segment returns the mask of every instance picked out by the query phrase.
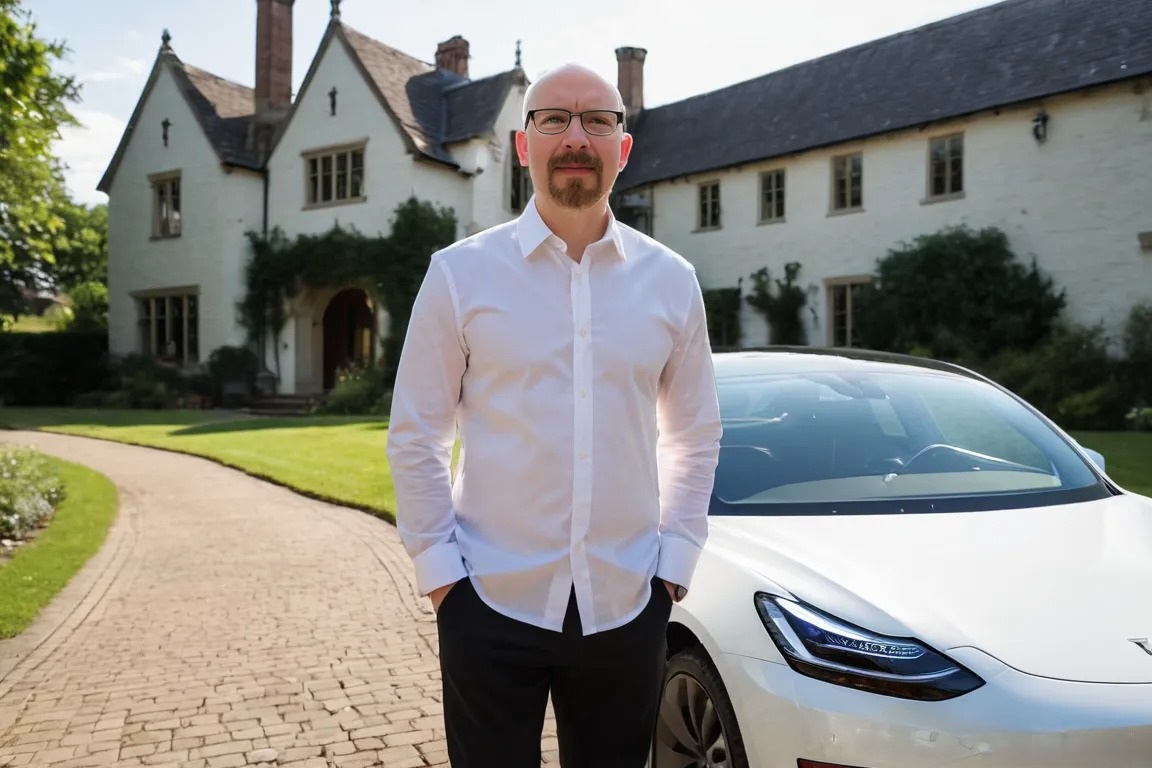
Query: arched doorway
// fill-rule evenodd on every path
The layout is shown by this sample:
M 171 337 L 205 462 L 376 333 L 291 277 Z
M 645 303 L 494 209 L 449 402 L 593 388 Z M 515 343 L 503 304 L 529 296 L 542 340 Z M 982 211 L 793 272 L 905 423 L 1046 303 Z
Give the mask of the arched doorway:
M 336 370 L 354 362 L 370 361 L 373 357 L 374 337 L 374 320 L 366 292 L 357 288 L 350 288 L 339 291 L 330 301 L 323 315 L 323 386 L 326 391 L 334 387 Z

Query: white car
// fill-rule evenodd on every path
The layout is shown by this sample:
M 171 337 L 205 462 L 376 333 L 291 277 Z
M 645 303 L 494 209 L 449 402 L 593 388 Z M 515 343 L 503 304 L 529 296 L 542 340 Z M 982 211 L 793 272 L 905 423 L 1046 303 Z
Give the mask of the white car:
M 767 350 L 714 355 L 724 432 L 710 514 L 710 535 L 688 596 L 673 609 L 669 627 L 669 655 L 650 764 L 659 768 L 1152 768 L 1152 499 L 1126 492 L 1106 476 L 1100 454 L 1086 450 L 1017 396 L 965 369 L 918 358 L 843 350 Z

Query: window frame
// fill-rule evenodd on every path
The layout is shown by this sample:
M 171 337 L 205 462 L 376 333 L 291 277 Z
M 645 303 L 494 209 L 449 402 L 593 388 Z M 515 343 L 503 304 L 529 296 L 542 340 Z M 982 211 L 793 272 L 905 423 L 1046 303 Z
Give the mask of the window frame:
M 185 367 L 192 367 L 202 362 L 200 325 L 202 301 L 199 286 L 181 286 L 169 288 L 131 292 L 136 307 L 137 319 L 137 349 L 141 355 Z M 182 319 L 179 337 L 181 348 L 174 357 L 169 357 L 166 352 L 169 342 L 177 340 L 170 320 L 177 316 L 173 304 L 178 302 L 182 306 L 178 316 Z M 158 338 L 161 314 L 156 310 L 163 301 L 164 340 Z M 192 312 L 189 312 L 189 299 L 192 303 Z
M 962 130 L 927 138 L 927 154 L 925 178 L 925 203 L 941 202 L 965 198 L 966 171 L 965 167 L 966 151 L 965 135 Z M 936 193 L 934 186 L 936 163 L 934 149 L 940 142 L 944 142 L 945 156 L 945 192 Z M 959 141 L 959 174 L 960 180 L 958 189 L 953 188 L 951 142 Z
M 148 175 L 151 192 L 151 240 L 167 240 L 181 238 L 183 230 L 183 207 L 184 197 L 182 189 L 182 170 L 172 170 Z M 170 203 L 174 197 L 176 204 L 166 217 L 162 212 L 164 205 L 162 201 L 165 197 Z
M 308 150 L 301 152 L 303 181 L 303 210 L 311 210 L 367 202 L 367 138 L 357 141 Z M 359 158 L 360 195 L 352 195 L 353 179 L 356 169 L 355 161 L 357 153 Z M 323 199 L 322 188 L 324 178 L 329 175 L 328 190 L 332 195 L 330 199 Z M 345 193 L 343 197 L 338 196 L 341 177 L 343 175 Z M 340 159 L 344 159 L 344 171 L 339 170 Z M 330 163 L 326 172 L 324 164 L 326 160 Z M 315 188 L 312 183 L 315 177 Z M 313 171 L 313 163 L 317 164 Z
M 773 168 L 759 173 L 759 191 L 758 224 L 776 224 L 785 222 L 787 213 L 787 174 L 785 168 Z M 772 203 L 773 210 L 770 215 L 765 215 L 768 206 L 769 206 L 767 185 L 770 179 L 779 181 L 778 185 L 773 188 Z
M 834 155 L 830 161 L 831 189 L 829 204 L 829 215 L 839 215 L 860 212 L 864 211 L 864 181 L 863 150 Z M 853 198 L 852 169 L 850 164 L 844 176 L 840 173 L 842 164 L 858 161 L 859 169 L 859 179 L 857 193 L 857 198 Z M 839 206 L 839 192 L 842 179 L 846 187 L 845 194 L 845 206 Z
M 853 326 L 854 309 L 852 300 L 854 287 L 870 285 L 873 280 L 872 275 L 862 274 L 831 277 L 824 280 L 825 296 L 826 305 L 825 310 L 826 342 L 829 347 L 838 348 L 853 348 Z M 837 344 L 837 320 L 835 295 L 838 290 L 844 290 L 847 307 L 845 313 L 846 323 L 844 344 Z
M 696 232 L 716 231 L 722 228 L 721 191 L 721 183 L 719 178 L 697 183 L 696 205 L 697 223 Z M 705 200 L 706 190 L 714 190 L 714 195 L 711 200 Z M 705 223 L 705 205 L 709 208 L 707 215 L 710 222 L 714 220 L 714 223 Z

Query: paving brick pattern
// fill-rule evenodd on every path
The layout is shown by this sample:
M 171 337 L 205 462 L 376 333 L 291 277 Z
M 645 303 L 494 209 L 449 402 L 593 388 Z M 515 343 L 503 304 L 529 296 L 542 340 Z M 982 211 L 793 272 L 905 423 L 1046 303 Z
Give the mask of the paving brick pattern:
M 34 445 L 49 453 L 89 466 L 113 479 L 121 495 L 121 512 L 102 549 L 24 635 L 0 643 L 0 767 L 177 766 L 181 768 L 229 768 L 254 765 L 305 768 L 416 768 L 446 764 L 435 619 L 427 600 L 416 595 L 411 565 L 392 526 L 365 513 L 317 502 L 207 461 L 171 453 L 75 437 L 9 431 L 0 440 Z M 556 764 L 554 726 L 550 712 L 542 743 L 544 764 Z M 363 459 L 384 464 L 382 454 Z

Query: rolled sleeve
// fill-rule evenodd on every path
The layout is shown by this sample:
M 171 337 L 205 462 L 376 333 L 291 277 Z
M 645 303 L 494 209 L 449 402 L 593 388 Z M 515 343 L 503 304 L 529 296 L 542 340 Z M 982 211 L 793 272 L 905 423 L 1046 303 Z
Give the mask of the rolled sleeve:
M 394 384 L 386 450 L 397 502 L 396 519 L 398 532 L 415 568 L 418 590 L 422 595 L 468 575 L 456 538 L 456 517 L 451 488 L 451 457 L 456 435 L 456 410 L 460 399 L 461 381 L 467 366 L 466 348 L 458 328 L 456 295 L 446 265 L 434 255 L 414 303 Z
M 662 377 L 658 408 L 659 435 L 658 456 L 661 517 L 661 545 L 656 575 L 671 583 L 688 586 L 708 536 L 708 513 L 722 430 L 702 293 L 694 278 L 689 313 L 685 331 L 669 359 Z

